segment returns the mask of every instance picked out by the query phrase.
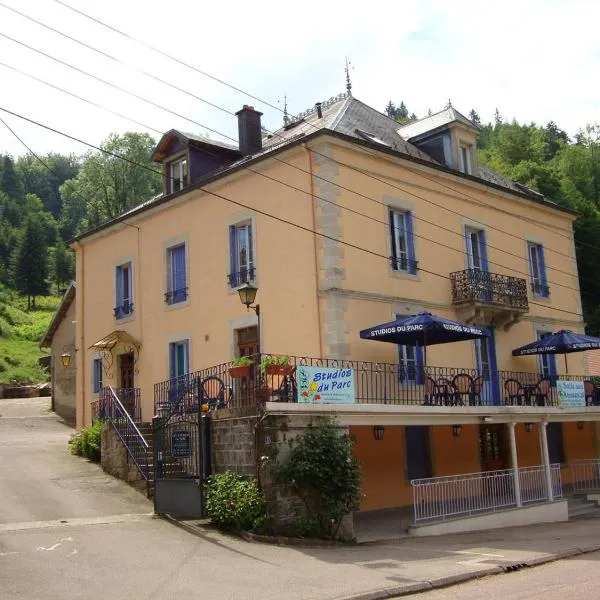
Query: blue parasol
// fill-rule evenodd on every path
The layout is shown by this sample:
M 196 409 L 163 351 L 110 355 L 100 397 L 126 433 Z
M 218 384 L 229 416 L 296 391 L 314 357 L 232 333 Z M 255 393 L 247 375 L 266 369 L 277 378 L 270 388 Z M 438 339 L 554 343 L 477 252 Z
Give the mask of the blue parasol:
M 538 354 L 564 354 L 566 372 L 568 375 L 568 366 L 566 353 L 579 352 L 595 349 L 600 349 L 600 338 L 580 334 L 567 330 L 561 330 L 551 335 L 515 349 L 511 352 L 513 356 L 524 356 Z
M 415 315 L 400 318 L 394 321 L 369 328 L 360 332 L 360 338 L 405 345 L 422 346 L 425 350 L 424 362 L 426 366 L 426 346 L 432 345 L 484 338 L 489 337 L 489 333 L 481 327 L 450 320 L 427 312 L 422 312 Z

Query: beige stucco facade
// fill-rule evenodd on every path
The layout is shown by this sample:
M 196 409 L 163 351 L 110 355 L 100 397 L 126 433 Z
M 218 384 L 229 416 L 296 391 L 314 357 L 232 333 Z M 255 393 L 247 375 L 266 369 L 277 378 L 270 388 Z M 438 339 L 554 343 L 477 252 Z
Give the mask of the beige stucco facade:
M 583 329 L 570 214 L 468 178 L 324 134 L 210 183 L 202 190 L 194 189 L 73 243 L 77 257 L 77 424 L 87 424 L 91 420 L 93 343 L 115 330 L 127 331 L 139 344 L 134 386 L 141 388 L 144 421 L 153 415 L 153 385 L 169 378 L 169 342 L 189 340 L 189 366 L 191 371 L 228 361 L 235 355 L 234 330 L 257 323 L 255 312 L 247 312 L 227 282 L 229 267 L 229 224 L 252 221 L 260 322 L 261 351 L 302 356 L 321 356 L 396 363 L 396 346 L 359 339 L 359 330 L 394 319 L 396 314 L 411 314 L 423 309 L 453 319 L 477 318 L 453 307 L 448 274 L 466 269 L 464 225 L 475 225 L 486 232 L 490 272 L 526 279 L 530 309 L 517 323 L 497 326 L 495 337 L 498 370 L 537 371 L 536 357 L 512 358 L 511 349 L 535 339 L 537 330 Z M 389 207 L 410 211 L 414 216 L 414 246 L 419 268 L 415 276 L 390 269 Z M 188 298 L 184 303 L 168 307 L 164 300 L 167 247 L 183 241 L 186 245 Z M 474 343 L 465 342 L 429 348 L 428 365 L 475 368 Z M 129 318 L 115 319 L 115 267 L 126 262 L 132 263 L 134 313 Z M 550 298 L 531 296 L 527 241 L 544 244 Z M 116 356 L 103 383 L 120 387 Z M 569 373 L 584 373 L 583 355 L 570 355 Z

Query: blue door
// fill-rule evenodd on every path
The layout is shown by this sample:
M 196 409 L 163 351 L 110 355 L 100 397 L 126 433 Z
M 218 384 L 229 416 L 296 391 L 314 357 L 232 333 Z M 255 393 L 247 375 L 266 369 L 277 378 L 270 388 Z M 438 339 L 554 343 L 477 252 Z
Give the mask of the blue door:
M 500 405 L 500 399 L 499 379 L 497 367 L 494 330 L 491 328 L 484 328 L 489 333 L 489 337 L 478 339 L 474 341 L 475 347 L 476 365 L 478 376 L 482 378 L 481 393 L 481 405 Z
M 405 445 L 406 457 L 407 477 L 408 481 L 415 479 L 430 478 L 432 474 L 430 447 L 429 427 L 425 426 L 405 426 Z

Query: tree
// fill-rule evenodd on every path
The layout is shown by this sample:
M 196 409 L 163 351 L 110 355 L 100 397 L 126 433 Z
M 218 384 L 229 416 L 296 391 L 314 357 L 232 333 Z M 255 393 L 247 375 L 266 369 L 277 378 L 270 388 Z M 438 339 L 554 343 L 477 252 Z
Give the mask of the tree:
M 76 225 L 78 230 L 89 228 L 116 217 L 124 212 L 157 194 L 162 186 L 162 175 L 156 166 L 149 160 L 156 143 L 150 135 L 131 132 L 127 132 L 123 135 L 111 134 L 101 146 L 104 150 L 128 160 L 100 152 L 90 152 L 84 158 L 76 178 L 66 181 L 61 188 L 61 194 L 68 189 L 69 202 L 78 204 L 79 208 L 70 212 L 85 214 L 81 222 Z M 82 202 L 86 205 L 84 210 L 80 209 Z M 67 200 L 63 197 L 63 204 Z
M 23 198 L 24 190 L 19 174 L 15 169 L 14 163 L 11 157 L 7 155 L 4 155 L 2 163 L 2 168 L 0 176 L 0 191 L 4 192 L 8 197 L 17 201 Z
M 494 121 L 496 126 L 498 126 L 502 124 L 503 122 L 503 120 L 499 112 L 498 108 L 495 109 L 494 117 Z
M 469 113 L 469 118 L 473 124 L 480 128 L 481 125 L 481 121 L 479 116 L 475 109 L 471 109 Z
M 74 257 L 72 251 L 60 240 L 52 250 L 51 269 L 52 277 L 56 286 L 58 293 L 63 293 L 69 282 L 73 280 L 74 276 Z
M 28 295 L 28 310 L 35 307 L 35 300 L 36 296 L 48 294 L 48 249 L 44 237 L 43 225 L 37 215 L 29 215 L 26 219 L 22 233 L 14 254 L 14 281 L 16 289 L 23 295 Z

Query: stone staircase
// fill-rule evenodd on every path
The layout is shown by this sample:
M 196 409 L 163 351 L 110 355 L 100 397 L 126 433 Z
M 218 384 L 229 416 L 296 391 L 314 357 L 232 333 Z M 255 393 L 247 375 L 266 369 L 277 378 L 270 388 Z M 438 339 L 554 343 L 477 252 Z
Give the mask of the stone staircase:
M 589 518 L 600 516 L 600 496 L 597 494 L 579 494 L 567 498 L 568 502 L 568 510 L 569 520 Z

